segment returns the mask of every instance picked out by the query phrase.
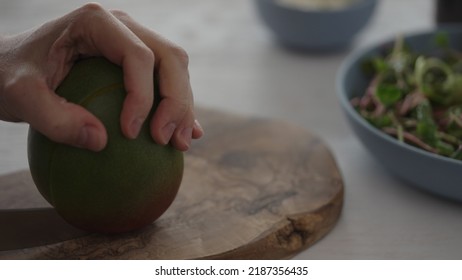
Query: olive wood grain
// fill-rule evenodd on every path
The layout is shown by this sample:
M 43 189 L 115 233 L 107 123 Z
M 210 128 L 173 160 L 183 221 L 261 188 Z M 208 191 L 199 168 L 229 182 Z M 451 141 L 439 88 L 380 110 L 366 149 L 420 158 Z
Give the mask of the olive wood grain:
M 307 248 L 327 234 L 333 227 L 340 216 L 343 200 L 343 185 L 340 173 L 334 159 L 322 140 L 303 129 L 284 122 L 239 116 L 200 108 L 197 113 L 206 132 L 205 136 L 194 144 L 185 155 L 185 174 L 179 193 L 173 204 L 161 218 L 151 225 L 139 231 L 118 235 L 105 235 L 84 233 L 65 224 L 54 212 L 38 193 L 27 170 L 0 176 L 0 214 L 9 216 L 25 210 L 34 212 L 48 210 L 50 218 L 38 215 L 35 230 L 27 220 L 11 218 L 17 221 L 8 226 L 10 234 L 28 232 L 35 237 L 56 236 L 42 242 L 46 245 L 14 250 L 0 251 L 0 259 L 271 259 L 288 258 Z M 0 239 L 5 238 L 5 225 L 0 225 Z M 39 224 L 43 230 L 48 230 L 51 234 L 40 233 Z

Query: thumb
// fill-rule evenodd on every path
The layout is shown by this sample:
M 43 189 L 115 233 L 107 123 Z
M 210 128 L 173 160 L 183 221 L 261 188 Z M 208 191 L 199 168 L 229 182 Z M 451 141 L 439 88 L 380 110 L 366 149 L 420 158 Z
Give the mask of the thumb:
M 107 140 L 107 135 L 103 124 L 92 114 L 84 108 L 78 105 L 68 102 L 51 91 L 44 82 L 36 82 L 34 87 L 22 88 L 20 94 L 14 94 L 15 97 L 9 103 L 11 109 L 19 114 L 19 118 L 30 124 L 32 127 L 46 136 L 53 141 L 81 148 L 85 148 L 94 151 L 100 151 L 105 147 Z

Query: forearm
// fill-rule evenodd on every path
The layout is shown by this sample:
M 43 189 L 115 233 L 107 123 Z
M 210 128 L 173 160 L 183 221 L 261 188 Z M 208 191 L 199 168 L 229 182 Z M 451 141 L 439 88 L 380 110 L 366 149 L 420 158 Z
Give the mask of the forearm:
M 11 46 L 10 39 L 6 35 L 0 34 L 0 98 L 2 93 L 4 85 L 3 82 L 4 80 L 4 76 L 6 72 L 7 66 L 7 60 L 10 52 Z
M 6 65 L 8 57 L 11 57 L 11 53 L 13 49 L 14 46 L 13 41 L 14 36 L 0 34 L 0 70 L 4 70 L 6 67 Z
M 7 41 L 6 37 L 2 34 L 0 34 L 0 116 L 2 116 L 1 120 L 7 119 L 6 115 L 8 115 L 1 100 L 3 99 L 4 91 L 5 86 L 4 85 L 6 67 L 7 61 L 6 63 L 7 45 Z
M 8 35 L 0 34 L 0 120 L 14 122 L 22 121 L 12 110 L 8 102 L 11 100 L 12 95 L 10 94 L 15 84 L 22 85 L 20 81 L 21 73 L 24 73 L 23 68 L 24 70 L 23 64 L 16 59 L 19 52 L 20 46 L 21 35 L 26 33 L 22 33 L 17 35 Z
M 12 37 L 13 36 L 2 34 L 0 34 L 0 55 L 3 55 L 8 52 L 8 48 L 9 49 L 11 44 L 9 43 Z
M 7 41 L 6 36 L 5 36 L 2 34 L 0 34 L 0 97 L 2 96 L 3 88 L 4 88 L 3 83 L 4 78 L 3 77 L 5 72 L 6 60 L 7 49 L 8 49 L 6 45 L 7 45 Z

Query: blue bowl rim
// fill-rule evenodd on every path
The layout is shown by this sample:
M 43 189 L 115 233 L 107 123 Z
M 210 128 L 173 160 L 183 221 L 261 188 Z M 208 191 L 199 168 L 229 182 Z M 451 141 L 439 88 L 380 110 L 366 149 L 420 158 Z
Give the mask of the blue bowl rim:
M 401 147 L 431 160 L 438 160 L 453 165 L 460 165 L 462 168 L 462 161 L 429 152 L 406 143 L 404 143 L 386 134 L 375 127 L 368 122 L 355 110 L 351 104 L 344 86 L 342 86 L 346 83 L 345 78 L 348 72 L 358 60 L 365 58 L 365 55 L 378 49 L 385 45 L 393 43 L 396 38 L 396 36 L 371 45 L 362 49 L 358 50 L 347 56 L 347 57 L 341 64 L 337 72 L 336 79 L 336 91 L 342 107 L 344 108 L 348 115 L 352 116 L 356 122 L 376 136 L 393 145 Z M 456 32 L 462 32 L 462 25 L 448 25 L 430 29 L 429 29 L 403 34 L 403 38 L 406 40 L 421 36 L 428 36 L 434 34 L 439 31 Z
M 306 14 L 327 14 L 325 15 L 338 14 L 348 12 L 365 8 L 365 6 L 369 6 L 371 5 L 375 6 L 378 1 L 379 0 L 358 0 L 358 2 L 340 9 L 336 9 L 328 10 L 330 9 L 322 10 L 308 10 L 298 9 L 294 7 L 282 5 L 277 5 L 279 4 L 273 3 L 279 8 L 288 11 Z M 261 0 L 264 1 L 269 1 L 274 2 L 277 0 Z

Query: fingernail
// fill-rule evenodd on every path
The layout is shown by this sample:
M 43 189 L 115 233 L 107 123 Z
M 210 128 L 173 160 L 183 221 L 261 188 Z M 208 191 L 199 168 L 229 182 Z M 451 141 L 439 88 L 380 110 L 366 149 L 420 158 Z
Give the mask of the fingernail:
M 100 136 L 100 132 L 94 127 L 89 125 L 85 125 L 85 126 L 81 128 L 78 138 L 77 146 L 79 147 L 88 149 L 94 151 L 99 151 L 103 149 L 104 148 L 104 144 L 101 137 Z
M 196 119 L 194 123 L 194 128 L 196 131 L 195 136 L 193 133 L 192 137 L 195 138 L 200 138 L 204 133 L 204 131 L 201 125 L 197 119 Z
M 173 123 L 169 123 L 162 128 L 163 142 L 162 144 L 167 144 L 170 140 L 176 128 L 176 125 Z
M 192 128 L 186 128 L 181 132 L 181 136 L 183 140 L 184 145 L 189 149 L 191 143 L 192 133 Z
M 203 131 L 203 129 L 198 120 L 197 119 L 194 121 L 195 127 L 196 127 L 202 131 Z
M 143 125 L 144 119 L 142 118 L 137 118 L 133 120 L 129 128 L 129 138 L 133 139 L 137 138 L 138 135 L 141 129 L 142 123 Z

